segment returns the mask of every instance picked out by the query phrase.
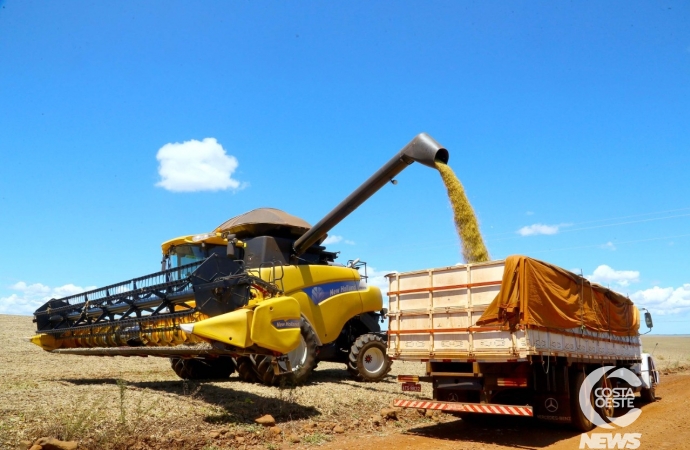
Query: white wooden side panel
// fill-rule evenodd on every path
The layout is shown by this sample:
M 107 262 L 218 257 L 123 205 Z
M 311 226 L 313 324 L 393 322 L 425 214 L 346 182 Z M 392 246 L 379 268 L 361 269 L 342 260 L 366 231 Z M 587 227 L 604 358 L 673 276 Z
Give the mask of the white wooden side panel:
M 481 356 L 483 354 L 505 354 L 508 358 L 514 353 L 512 337 L 510 331 L 491 331 L 487 332 L 480 332 L 472 333 L 473 341 L 473 348 L 474 352 L 477 356 Z
M 398 359 L 499 358 L 511 359 L 528 355 L 552 355 L 602 359 L 639 358 L 641 353 L 639 337 L 627 338 L 612 336 L 579 329 L 565 330 L 561 333 L 537 329 L 519 330 L 513 333 L 506 331 L 467 331 L 478 319 L 499 292 L 504 268 L 503 261 L 491 262 L 395 274 L 389 276 L 390 305 L 389 310 L 389 353 Z
M 434 291 L 432 294 L 433 304 L 433 308 L 437 309 L 448 308 L 467 308 L 469 304 L 468 288 L 463 288 L 461 289 L 457 289 Z
M 423 310 L 421 311 L 428 311 L 430 304 L 429 293 L 419 293 L 415 292 L 415 293 L 400 294 L 396 303 L 391 302 L 391 312 L 397 312 L 401 311 L 408 312 Z
M 530 329 L 527 332 L 528 347 L 531 354 L 556 355 L 583 358 L 616 359 L 631 359 L 639 358 L 641 354 L 641 344 L 638 336 L 632 337 L 622 337 L 588 331 L 583 332 L 577 328 L 569 330 L 563 330 L 563 334 L 553 331 Z
M 488 354 L 503 354 L 507 357 L 514 352 L 513 339 L 508 332 L 490 332 L 479 335 L 468 332 L 468 328 L 473 326 L 499 291 L 503 272 L 504 261 L 441 268 L 389 275 L 390 288 L 389 316 L 390 324 L 389 350 L 399 358 L 441 355 L 445 358 L 466 357 L 476 351 Z
M 468 283 L 468 273 L 467 266 L 453 266 L 455 267 L 440 269 L 432 269 L 432 276 L 433 286 L 453 286 L 464 285 Z

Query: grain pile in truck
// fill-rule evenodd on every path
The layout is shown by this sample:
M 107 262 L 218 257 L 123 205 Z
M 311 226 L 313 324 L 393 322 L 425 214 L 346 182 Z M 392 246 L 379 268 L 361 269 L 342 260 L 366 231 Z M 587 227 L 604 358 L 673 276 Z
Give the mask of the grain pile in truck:
M 497 414 L 531 416 L 544 420 L 571 424 L 578 429 L 588 432 L 596 423 L 594 413 L 610 422 L 618 412 L 612 407 L 596 407 L 584 412 L 577 398 L 586 376 L 603 366 L 630 370 L 636 377 L 631 389 L 648 401 L 653 401 L 659 379 L 652 357 L 642 352 L 639 336 L 639 311 L 628 298 L 559 267 L 524 256 L 511 256 L 504 260 L 389 275 L 389 337 L 388 354 L 393 359 L 427 363 L 426 377 L 399 375 L 404 390 L 417 390 L 420 382 L 433 382 L 433 400 L 396 399 L 395 406 L 444 410 L 460 415 L 475 414 Z M 627 387 L 620 379 L 604 375 L 596 382 L 605 387 Z M 651 315 L 645 313 L 646 324 L 651 328 Z

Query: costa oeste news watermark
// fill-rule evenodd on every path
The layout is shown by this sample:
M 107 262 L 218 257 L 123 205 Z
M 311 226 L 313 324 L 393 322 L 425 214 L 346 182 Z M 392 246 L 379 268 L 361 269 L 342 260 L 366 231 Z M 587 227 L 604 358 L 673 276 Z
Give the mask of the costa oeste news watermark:
M 579 405 L 584 415 L 596 426 L 613 430 L 626 427 L 638 419 L 642 410 L 633 406 L 634 396 L 633 389 L 640 386 L 641 382 L 636 374 L 625 368 L 620 368 L 609 373 L 616 366 L 604 366 L 595 370 L 586 377 L 579 391 Z M 599 433 L 581 434 L 579 449 L 609 449 L 616 448 L 637 449 L 640 445 L 641 433 Z M 606 421 L 597 411 L 608 408 L 629 408 L 625 414 L 619 417 L 610 417 Z M 600 380 L 618 378 L 626 382 L 629 387 L 619 388 L 608 387 Z

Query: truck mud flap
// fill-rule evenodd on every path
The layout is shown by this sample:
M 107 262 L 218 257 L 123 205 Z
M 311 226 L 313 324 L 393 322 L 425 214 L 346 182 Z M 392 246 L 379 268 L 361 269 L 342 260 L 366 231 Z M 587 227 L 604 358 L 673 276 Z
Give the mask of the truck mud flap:
M 522 406 L 491 404 L 478 404 L 454 402 L 415 401 L 410 400 L 395 399 L 393 403 L 394 407 L 437 410 L 448 412 L 474 413 L 497 415 L 504 415 L 528 417 L 533 417 L 533 409 L 529 406 Z

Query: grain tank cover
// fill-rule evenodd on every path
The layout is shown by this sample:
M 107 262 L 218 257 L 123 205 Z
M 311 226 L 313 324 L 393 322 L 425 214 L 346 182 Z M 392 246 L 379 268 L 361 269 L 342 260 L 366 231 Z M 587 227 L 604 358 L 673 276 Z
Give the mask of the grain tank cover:
M 619 336 L 637 336 L 639 332 L 639 311 L 629 298 L 561 268 L 535 259 L 519 255 L 506 257 L 500 292 L 475 324 L 482 326 L 507 326 L 513 329 L 518 325 L 551 329 L 586 329 L 601 333 L 608 333 Z
M 233 234 L 240 239 L 259 236 L 270 236 L 290 238 L 296 238 L 302 235 L 311 228 L 310 224 L 304 220 L 278 209 L 272 208 L 258 208 L 243 214 L 239 215 L 228 220 L 216 228 L 215 232 L 226 234 Z

